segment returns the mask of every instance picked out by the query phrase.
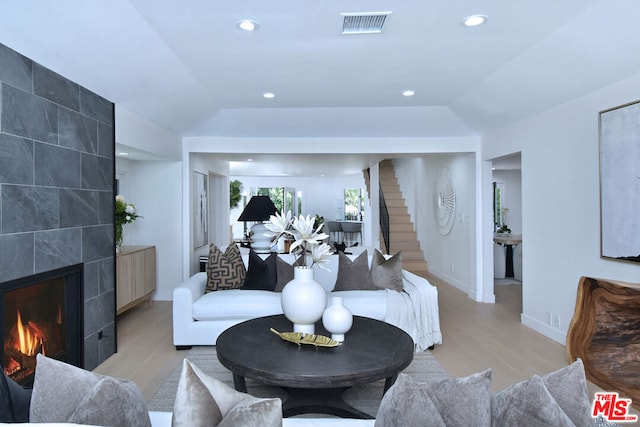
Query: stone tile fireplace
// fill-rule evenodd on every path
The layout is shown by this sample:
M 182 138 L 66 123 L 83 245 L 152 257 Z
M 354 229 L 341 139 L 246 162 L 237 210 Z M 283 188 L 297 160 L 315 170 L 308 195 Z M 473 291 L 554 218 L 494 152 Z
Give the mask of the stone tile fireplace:
M 77 324 L 82 341 L 81 360 L 77 364 L 91 370 L 116 351 L 114 216 L 114 116 L 112 103 L 87 89 L 5 46 L 0 43 L 0 290 L 8 283 L 64 268 L 82 264 L 82 285 L 73 294 L 81 301 L 83 317 Z M 9 321 L 2 313 L 0 331 L 6 331 L 4 323 Z M 28 321 L 26 313 L 21 312 L 22 322 Z M 27 306 L 38 306 L 38 302 L 30 301 Z

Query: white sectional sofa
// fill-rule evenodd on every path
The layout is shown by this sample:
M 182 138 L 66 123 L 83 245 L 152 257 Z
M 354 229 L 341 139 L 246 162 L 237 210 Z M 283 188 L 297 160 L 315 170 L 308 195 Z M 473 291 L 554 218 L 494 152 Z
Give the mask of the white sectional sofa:
M 202 271 L 189 278 L 175 288 L 173 294 L 173 343 L 178 348 L 189 347 L 195 345 L 215 345 L 218 336 L 229 327 L 244 321 L 263 316 L 281 314 L 280 293 L 262 290 L 247 290 L 235 289 L 204 293 L 208 275 Z M 437 289 L 425 279 L 403 270 L 403 285 L 406 292 L 399 292 L 387 289 L 379 290 L 355 290 L 334 292 L 334 296 L 342 296 L 345 305 L 355 315 L 368 317 L 388 322 L 401 328 L 411 335 L 419 351 L 440 343 L 442 339 L 440 330 Z M 314 266 L 314 277 L 329 293 L 333 290 L 338 272 L 338 256 L 334 255 L 325 266 L 329 271 Z M 354 247 L 347 250 L 353 254 L 348 256 L 354 260 L 364 249 L 368 250 L 369 264 L 372 258 L 372 248 Z M 291 264 L 294 262 L 294 255 L 280 253 L 279 257 Z M 242 257 L 246 267 L 248 267 L 248 249 L 241 249 Z

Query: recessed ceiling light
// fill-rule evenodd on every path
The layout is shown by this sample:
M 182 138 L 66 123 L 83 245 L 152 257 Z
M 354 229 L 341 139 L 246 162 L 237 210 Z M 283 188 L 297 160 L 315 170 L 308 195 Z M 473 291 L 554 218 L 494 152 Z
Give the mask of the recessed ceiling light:
M 122 156 L 127 156 L 130 154 L 127 152 L 119 152 L 118 154 Z
M 259 28 L 259 24 L 257 22 L 250 20 L 242 20 L 237 23 L 237 27 L 242 30 L 245 31 L 249 32 L 257 30 Z
M 247 158 L 248 163 L 249 162 L 253 162 L 254 159 L 252 158 Z
M 263 92 L 263 97 L 267 99 L 270 99 L 275 98 L 275 93 L 271 92 L 265 92 L 264 94 Z
M 462 22 L 463 25 L 469 27 L 474 27 L 482 24 L 486 22 L 488 18 L 486 15 L 473 15 L 465 18 Z
M 402 93 L 402 95 L 406 97 L 410 97 L 415 95 L 415 91 L 413 90 L 404 90 Z

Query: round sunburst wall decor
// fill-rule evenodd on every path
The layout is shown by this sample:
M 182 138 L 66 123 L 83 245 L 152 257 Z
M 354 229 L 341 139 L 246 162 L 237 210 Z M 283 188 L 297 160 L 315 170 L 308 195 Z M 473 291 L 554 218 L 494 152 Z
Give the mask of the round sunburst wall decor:
M 434 211 L 436 224 L 439 232 L 443 235 L 447 235 L 452 229 L 455 218 L 456 201 L 454 184 L 449 170 L 444 166 L 439 172 L 435 182 L 434 195 Z

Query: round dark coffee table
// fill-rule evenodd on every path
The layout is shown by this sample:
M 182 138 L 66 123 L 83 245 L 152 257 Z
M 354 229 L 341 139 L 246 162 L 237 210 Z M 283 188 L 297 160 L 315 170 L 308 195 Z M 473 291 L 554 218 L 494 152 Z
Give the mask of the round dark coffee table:
M 292 324 L 282 315 L 257 318 L 243 322 L 224 331 L 216 341 L 216 350 L 219 361 L 232 372 L 236 390 L 247 392 L 245 378 L 250 378 L 266 384 L 280 386 L 287 390 L 288 396 L 283 405 L 284 417 L 307 413 L 321 413 L 350 418 L 374 418 L 370 415 L 351 407 L 342 398 L 342 393 L 351 386 L 386 379 L 383 393 L 393 384 L 399 373 L 413 361 L 414 343 L 410 336 L 402 330 L 385 322 L 363 317 L 355 316 L 352 328 L 341 346 L 330 348 L 315 347 L 308 345 L 298 345 L 283 340 L 273 333 L 270 328 L 283 332 L 292 332 Z M 330 336 L 319 322 L 316 326 L 316 334 Z

